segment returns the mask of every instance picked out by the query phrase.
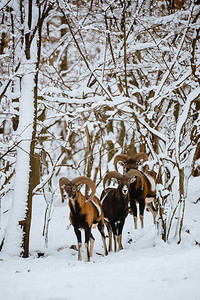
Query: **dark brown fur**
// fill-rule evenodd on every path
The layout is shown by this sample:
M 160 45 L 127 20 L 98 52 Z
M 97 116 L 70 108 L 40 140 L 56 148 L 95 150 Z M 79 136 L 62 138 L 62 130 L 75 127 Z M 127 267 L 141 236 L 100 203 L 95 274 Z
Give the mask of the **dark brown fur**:
M 144 166 L 142 171 L 143 177 L 143 185 L 140 178 L 138 176 L 136 181 L 137 182 L 135 182 L 131 184 L 130 198 L 130 205 L 134 218 L 134 225 L 136 229 L 137 227 L 137 208 L 136 204 L 139 203 L 139 212 L 140 216 L 141 226 L 142 228 L 144 226 L 143 221 L 143 217 L 145 205 L 151 212 L 153 216 L 154 222 L 155 224 L 155 219 L 157 214 L 156 210 L 153 204 L 153 201 L 156 197 L 156 191 L 151 191 L 151 184 L 149 180 L 145 175 L 145 174 L 150 175 L 155 181 L 156 177 L 156 173 L 152 170 L 148 170 L 148 166 Z M 117 170 L 117 162 L 122 161 L 126 173 L 131 170 L 136 169 L 138 169 L 141 160 L 147 161 L 148 159 L 147 155 L 145 153 L 141 152 L 134 155 L 132 158 L 124 154 L 119 155 L 115 157 L 114 162 L 115 169 Z
M 92 256 L 93 247 L 94 243 L 94 238 L 91 231 L 93 225 L 97 225 L 102 237 L 105 253 L 107 256 L 107 251 L 106 247 L 104 229 L 104 216 L 100 201 L 96 196 L 90 197 L 88 202 L 83 195 L 79 190 L 80 182 L 76 182 L 76 184 L 66 178 L 61 178 L 59 183 L 61 195 L 63 202 L 67 195 L 69 200 L 70 214 L 70 221 L 74 228 L 75 233 L 77 237 L 78 243 L 78 260 L 82 260 L 81 253 L 81 247 L 82 243 L 81 238 L 81 233 L 80 229 L 84 229 L 85 233 L 85 243 L 87 254 L 87 261 L 90 261 L 90 257 Z M 94 195 L 94 186 L 92 192 Z M 89 248 L 89 241 L 90 243 L 90 251 Z M 90 183 L 90 181 L 87 182 Z
M 118 250 L 123 249 L 122 242 L 122 235 L 123 227 L 125 222 L 125 218 L 127 217 L 129 210 L 128 206 L 130 198 L 130 185 L 135 179 L 135 177 L 139 176 L 142 182 L 143 177 L 138 170 L 131 170 L 125 175 L 120 174 L 119 172 L 113 171 L 110 172 L 105 176 L 103 181 L 104 191 L 103 191 L 100 199 L 102 204 L 103 212 L 104 210 L 105 223 L 107 227 L 109 235 L 109 251 L 113 250 L 112 249 L 112 232 L 113 234 L 114 241 L 114 245 L 115 253 L 117 250 L 117 242 L 118 244 Z M 109 178 L 114 178 L 118 180 L 118 188 L 109 188 L 105 190 L 105 184 Z

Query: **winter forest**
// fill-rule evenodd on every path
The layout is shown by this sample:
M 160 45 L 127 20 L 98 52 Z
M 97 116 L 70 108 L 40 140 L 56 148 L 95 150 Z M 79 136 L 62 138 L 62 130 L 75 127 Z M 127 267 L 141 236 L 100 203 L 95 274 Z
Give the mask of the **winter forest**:
M 13 293 L 17 293 L 15 299 L 76 299 L 80 298 L 99 299 L 104 296 L 108 299 L 133 299 L 131 289 L 136 289 L 134 299 L 189 299 L 197 299 L 200 295 L 198 285 L 200 273 L 200 82 L 200 0 L 11 0 L 1 0 L 0 5 L 0 280 L 2 299 L 13 299 Z M 143 229 L 140 225 L 140 219 L 138 214 L 138 229 L 134 228 L 134 217 L 130 213 L 126 219 L 122 237 L 123 250 L 105 255 L 100 234 L 94 228 L 95 242 L 92 263 L 87 263 L 83 235 L 82 262 L 78 261 L 77 239 L 69 219 L 70 208 L 66 199 L 63 204 L 59 186 L 59 179 L 66 176 L 70 181 L 81 176 L 89 177 L 95 184 L 96 196 L 100 199 L 106 174 L 115 170 L 115 157 L 122 154 L 131 157 L 141 152 L 146 154 L 147 159 L 140 162 L 140 168 L 155 171 L 156 195 L 153 202 L 156 212 L 156 220 L 154 226 L 152 214 L 145 210 Z M 89 185 L 83 185 L 80 192 L 87 198 L 90 194 Z M 108 180 L 106 185 L 117 189 L 119 180 Z M 119 174 L 125 174 L 125 167 L 122 162 L 117 165 Z M 170 275 L 173 268 L 179 270 L 179 274 Z M 142 280 L 148 290 L 141 296 L 143 288 Z M 108 233 L 105 225 L 106 244 L 108 248 Z M 12 288 L 7 287 L 8 281 L 12 282 Z M 155 275 L 155 282 L 150 279 Z

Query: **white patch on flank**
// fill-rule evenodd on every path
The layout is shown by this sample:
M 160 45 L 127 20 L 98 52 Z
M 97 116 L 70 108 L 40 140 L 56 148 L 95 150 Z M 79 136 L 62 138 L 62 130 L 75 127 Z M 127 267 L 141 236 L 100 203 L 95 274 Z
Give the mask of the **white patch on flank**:
M 153 197 L 148 197 L 145 199 L 145 203 L 148 204 L 154 201 L 156 199 Z
M 102 211 L 99 205 L 92 200 L 90 200 L 95 207 L 97 208 L 99 215 L 100 216 L 102 212 Z
M 132 183 L 136 181 L 136 177 L 133 177 L 130 179 L 130 183 Z
M 109 193 L 111 191 L 107 192 L 100 202 L 101 202 L 101 206 L 102 205 L 106 197 Z
M 150 175 L 145 173 L 144 174 L 149 181 L 151 186 L 151 191 L 155 191 L 156 190 L 156 186 L 154 178 Z
M 97 226 L 97 224 L 92 224 L 92 228 L 95 229 Z

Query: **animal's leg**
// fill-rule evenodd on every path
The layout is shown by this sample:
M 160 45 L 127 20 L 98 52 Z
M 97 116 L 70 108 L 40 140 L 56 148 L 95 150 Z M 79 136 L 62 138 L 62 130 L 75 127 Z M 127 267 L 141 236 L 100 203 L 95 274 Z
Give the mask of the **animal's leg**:
M 115 222 L 112 222 L 110 223 L 114 237 L 114 251 L 117 252 L 117 234 L 116 229 Z
M 104 230 L 104 225 L 102 221 L 101 220 L 98 224 L 98 228 L 101 234 L 104 248 L 104 251 L 105 255 L 108 255 L 107 247 L 106 246 L 106 242 Z
M 152 214 L 153 216 L 153 220 L 155 225 L 156 223 L 156 219 L 157 213 L 156 209 L 151 201 L 149 204 L 147 201 L 146 206 Z
M 108 229 L 109 239 L 109 252 L 113 251 L 112 250 L 112 232 L 111 228 Z
M 112 230 L 109 222 L 105 222 L 107 228 L 109 239 L 109 247 L 108 251 L 111 252 L 112 250 Z
M 137 229 L 137 209 L 136 202 L 133 198 L 130 202 L 130 206 L 132 210 L 133 214 L 134 222 L 134 228 Z
M 89 253 L 90 257 L 92 257 L 94 245 L 95 239 L 92 234 L 91 232 L 90 241 L 90 252 Z
M 121 221 L 118 225 L 118 250 L 119 250 L 123 249 L 122 242 L 122 234 L 123 228 L 125 221 L 125 219 L 121 220 Z
M 81 251 L 82 242 L 81 239 L 81 231 L 76 227 L 74 227 L 74 229 L 78 242 L 78 260 L 82 261 L 80 260 L 82 260 Z
M 119 225 L 120 221 L 118 221 L 118 223 L 117 221 L 115 225 L 116 227 L 117 241 L 119 247 Z M 119 249 L 118 248 L 118 250 L 119 250 Z
M 91 235 L 91 228 L 87 227 L 86 229 L 85 227 L 85 245 L 87 256 L 87 260 L 89 263 L 90 259 L 89 244 L 89 242 Z
M 144 226 L 143 217 L 145 205 L 145 200 L 144 199 L 140 199 L 139 201 L 138 199 L 139 205 L 140 216 L 141 228 L 145 227 Z
M 118 251 L 117 248 L 118 236 L 116 235 L 114 235 L 114 251 L 117 252 Z

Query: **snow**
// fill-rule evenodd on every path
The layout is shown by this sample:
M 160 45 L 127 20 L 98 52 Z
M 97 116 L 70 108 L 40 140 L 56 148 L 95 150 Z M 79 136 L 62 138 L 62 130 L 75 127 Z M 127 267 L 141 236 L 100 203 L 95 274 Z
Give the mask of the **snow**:
M 83 240 L 82 252 L 84 261 L 77 261 L 77 250 L 71 249 L 71 245 L 76 245 L 76 240 L 72 226 L 69 226 L 69 209 L 67 202 L 63 204 L 56 202 L 50 223 L 49 232 L 48 248 L 45 248 L 44 238 L 42 234 L 46 204 L 41 195 L 35 196 L 33 203 L 33 217 L 31 235 L 31 255 L 28 259 L 1 254 L 0 261 L 1 299 L 8 300 L 12 299 L 19 300 L 34 299 L 51 300 L 100 299 L 155 299 L 170 300 L 199 299 L 200 295 L 199 285 L 200 271 L 200 248 L 194 243 L 200 241 L 199 225 L 200 221 L 200 202 L 194 203 L 200 195 L 200 177 L 190 179 L 182 239 L 180 246 L 172 239 L 169 243 L 165 243 L 156 235 L 151 213 L 145 212 L 144 220 L 145 229 L 133 229 L 133 218 L 130 214 L 127 218 L 123 233 L 123 250 L 117 253 L 112 252 L 104 258 L 103 244 L 98 229 L 93 229 L 93 234 L 95 238 L 94 252 L 90 263 L 86 262 L 86 253 Z M 6 222 L 7 214 L 3 214 L 3 219 L 2 223 Z M 7 208 L 9 200 L 4 204 L 3 211 Z M 38 259 L 38 253 L 45 254 Z
M 6 253 L 14 254 L 15 252 L 16 255 L 21 253 L 21 245 L 23 232 L 21 226 L 18 225 L 19 221 L 23 220 L 26 214 L 26 203 L 28 195 L 28 181 L 30 169 L 29 164 L 30 158 L 28 154 L 30 151 L 30 147 L 33 129 L 32 125 L 34 116 L 34 105 L 33 101 L 34 99 L 33 95 L 34 73 L 24 75 L 22 79 L 22 93 L 20 103 L 20 118 L 18 132 L 18 136 L 19 146 L 17 149 L 17 161 L 15 175 L 15 184 L 13 198 L 13 203 L 11 208 L 10 219 L 8 226 L 6 230 L 6 235 L 4 244 L 3 249 Z
M 179 158 L 179 151 L 180 136 L 181 138 L 180 134 L 184 124 L 186 122 L 187 118 L 191 103 L 199 96 L 200 92 L 200 88 L 198 87 L 188 95 L 187 100 L 185 104 L 182 109 L 182 113 L 179 117 L 179 119 L 177 123 L 176 132 L 175 130 L 176 144 L 176 158 L 180 165 Z
M 119 253 L 111 255 L 105 258 L 100 258 L 94 263 L 87 263 L 69 262 L 66 253 L 61 253 L 55 257 L 53 255 L 44 259 L 29 259 L 22 262 L 14 260 L 5 263 L 3 270 L 4 276 L 3 281 L 1 281 L 1 292 L 4 299 L 13 299 L 13 292 L 16 299 L 84 299 L 102 299 L 102 297 L 109 299 L 127 299 L 131 298 L 138 299 L 173 299 L 198 299 L 199 295 L 199 273 L 198 269 L 199 249 L 194 249 L 187 251 L 180 250 L 175 254 L 170 250 L 160 247 L 157 249 L 151 248 L 147 253 L 146 249 L 130 250 L 124 250 Z M 159 250 L 163 253 L 157 256 Z
M 194 150 L 191 140 L 194 130 L 198 132 L 198 119 L 193 124 L 192 113 L 195 108 L 191 104 L 199 97 L 200 89 L 191 74 L 191 44 L 195 36 L 198 21 L 195 16 L 198 12 L 191 3 L 190 11 L 185 8 L 167 16 L 148 15 L 142 7 L 145 1 L 139 1 L 133 19 L 127 15 L 128 38 L 127 43 L 127 74 L 133 73 L 137 84 L 130 83 L 129 90 L 130 98 L 120 95 L 118 85 L 120 76 L 123 84 L 123 44 L 117 26 L 110 24 L 110 31 L 102 18 L 94 16 L 90 10 L 81 11 L 68 1 L 59 0 L 44 24 L 42 44 L 41 66 L 38 92 L 41 100 L 38 100 L 46 115 L 45 121 L 38 121 L 39 127 L 48 129 L 47 138 L 52 135 L 54 141 L 46 141 L 41 145 L 49 156 L 49 166 L 44 170 L 40 185 L 35 188 L 36 192 L 53 178 L 57 165 L 68 157 L 59 153 L 59 149 L 71 150 L 70 134 L 78 133 L 74 143 L 77 147 L 70 153 L 74 156 L 72 165 L 82 176 L 85 171 L 83 160 L 85 151 L 76 151 L 87 147 L 87 142 L 84 137 L 81 113 L 84 111 L 87 120 L 84 124 L 92 136 L 97 137 L 98 127 L 102 130 L 101 142 L 95 140 L 91 145 L 95 159 L 93 167 L 97 168 L 101 164 L 100 172 L 103 176 L 110 167 L 107 160 L 107 139 L 113 141 L 118 155 L 128 146 L 134 134 L 135 148 L 139 151 L 139 142 L 145 137 L 151 154 L 157 167 L 168 168 L 171 176 L 167 183 L 157 187 L 161 196 L 170 201 L 162 206 L 166 213 L 166 219 L 170 220 L 170 213 L 178 200 L 177 175 L 174 160 L 176 150 L 179 166 L 186 157 L 187 151 L 190 157 L 184 163 L 186 176 L 190 168 Z M 92 230 L 95 237 L 94 254 L 90 263 L 86 263 L 86 253 L 83 240 L 82 252 L 84 260 L 78 263 L 75 247 L 77 243 L 73 229 L 69 222 L 69 209 L 67 203 L 61 204 L 59 192 L 54 196 L 58 200 L 47 215 L 52 218 L 49 224 L 48 240 L 42 235 L 47 204 L 42 195 L 35 195 L 33 201 L 33 215 L 30 242 L 30 257 L 26 259 L 20 258 L 22 232 L 18 223 L 26 213 L 26 201 L 28 190 L 30 141 L 32 137 L 33 107 L 33 76 L 34 66 L 24 60 L 24 50 L 20 42 L 24 32 L 31 34 L 37 24 L 39 8 L 45 13 L 46 2 L 40 1 L 41 6 L 33 5 L 33 14 L 31 29 L 28 23 L 27 0 L 23 6 L 25 20 L 20 20 L 19 1 L 1 0 L 0 7 L 4 16 L 3 32 L 12 32 L 6 35 L 10 42 L 5 48 L 6 54 L 1 55 L 4 68 L 2 75 L 0 93 L 5 95 L 2 101 L 21 98 L 23 105 L 18 112 L 18 103 L 13 102 L 11 106 L 2 110 L 4 114 L 4 134 L 11 135 L 9 142 L 11 149 L 15 141 L 20 143 L 18 148 L 14 192 L 6 185 L 0 193 L 8 192 L 2 199 L 0 243 L 5 236 L 4 248 L 0 255 L 0 274 L 1 300 L 56 299 L 120 299 L 200 299 L 199 283 L 200 273 L 200 212 L 200 178 L 190 178 L 184 221 L 181 244 L 177 245 L 177 237 L 170 238 L 168 243 L 164 243 L 156 231 L 151 213 L 145 212 L 144 222 L 146 228 L 134 230 L 133 225 L 133 218 L 130 214 L 126 220 L 123 236 L 124 249 L 117 253 L 112 252 L 105 258 L 100 234 L 97 229 Z M 101 3 L 97 15 L 104 10 L 108 18 L 115 16 L 120 28 L 121 12 L 114 4 L 118 1 L 111 1 L 109 6 Z M 59 4 L 73 29 L 74 37 L 68 32 L 60 38 L 60 13 Z M 5 117 L 11 118 L 11 113 L 19 115 L 23 122 L 19 126 L 17 139 L 15 133 L 11 134 L 11 123 Z M 68 46 L 69 68 L 59 74 L 60 63 Z M 67 162 L 62 175 L 73 179 L 75 170 L 70 167 L 70 158 Z M 118 139 L 118 126 L 120 120 L 124 121 L 125 133 L 123 144 Z M 155 153 L 151 138 L 152 134 L 158 138 L 159 153 Z M 198 68 L 200 61 L 198 43 L 194 55 L 194 62 Z M 176 104 L 180 105 L 178 116 L 178 122 L 174 119 L 173 110 Z M 105 135 L 107 123 L 113 120 L 113 131 Z M 175 215 L 172 232 L 178 232 L 178 221 Z M 173 200 L 167 188 L 175 179 L 173 190 Z M 32 43 L 35 48 L 31 56 L 34 62 L 37 51 L 35 38 Z M 186 103 L 182 96 L 176 92 L 179 87 L 187 97 Z M 73 43 L 77 41 L 83 54 L 78 53 Z M 16 85 L 16 89 L 6 89 L 9 81 Z M 101 117 L 101 112 L 105 107 L 105 129 Z M 141 59 L 134 60 L 136 49 L 141 53 Z M 113 54 L 109 50 L 108 36 L 110 35 Z M 61 127 L 66 126 L 63 141 L 61 137 Z M 15 16 L 14 27 L 10 21 L 9 14 Z M 13 8 L 13 12 L 2 7 L 8 4 Z M 46 194 L 47 201 L 51 201 L 51 193 Z M 15 156 L 10 156 L 8 162 L 15 161 Z M 65 123 L 56 127 L 57 121 Z M 11 39 L 17 46 L 12 47 Z M 97 83 L 91 84 L 95 78 Z M 109 163 L 113 165 L 113 157 Z M 183 131 L 187 134 L 182 138 Z M 96 118 L 99 109 L 100 115 Z M 23 69 L 23 65 L 29 69 Z M 158 70 L 162 71 L 160 76 Z
M 181 41 L 178 48 L 176 53 L 171 64 L 171 65 L 164 75 L 155 93 L 155 97 L 157 97 L 160 93 L 163 87 L 165 82 L 169 76 L 171 71 L 173 67 L 177 61 L 177 59 L 179 55 L 185 39 L 187 31 L 188 31 L 189 23 L 190 25 L 193 9 L 194 7 L 192 3 L 191 5 L 190 12 L 189 14 L 186 28 Z

